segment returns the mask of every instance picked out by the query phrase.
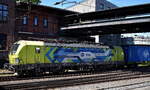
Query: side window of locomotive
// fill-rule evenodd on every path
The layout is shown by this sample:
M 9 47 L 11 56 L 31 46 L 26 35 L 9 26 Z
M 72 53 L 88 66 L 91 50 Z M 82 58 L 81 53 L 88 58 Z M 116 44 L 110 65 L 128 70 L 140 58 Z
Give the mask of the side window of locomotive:
M 41 51 L 39 47 L 37 47 L 36 49 L 35 47 L 35 52 L 38 53 L 42 52 Z

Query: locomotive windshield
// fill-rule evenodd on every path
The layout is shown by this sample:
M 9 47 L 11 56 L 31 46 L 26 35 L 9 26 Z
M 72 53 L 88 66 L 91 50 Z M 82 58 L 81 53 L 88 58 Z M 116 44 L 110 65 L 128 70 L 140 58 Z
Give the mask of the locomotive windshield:
M 11 54 L 17 53 L 16 52 L 19 46 L 19 44 L 15 44 L 13 45 L 12 46 L 12 47 L 10 51 Z

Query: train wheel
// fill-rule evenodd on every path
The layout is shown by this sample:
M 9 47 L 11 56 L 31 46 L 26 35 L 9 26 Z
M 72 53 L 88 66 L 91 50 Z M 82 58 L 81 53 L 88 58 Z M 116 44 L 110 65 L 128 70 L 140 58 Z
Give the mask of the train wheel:
M 17 71 L 17 76 L 20 77 L 24 77 L 25 75 L 25 71 Z
M 36 77 L 42 76 L 43 71 L 39 68 L 35 69 L 35 76 L 38 76 Z

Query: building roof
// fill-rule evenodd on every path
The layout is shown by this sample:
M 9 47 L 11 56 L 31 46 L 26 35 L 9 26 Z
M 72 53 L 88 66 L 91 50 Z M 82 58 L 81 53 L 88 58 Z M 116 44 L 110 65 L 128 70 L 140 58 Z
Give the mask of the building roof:
M 37 9 L 43 11 L 50 12 L 54 12 L 59 14 L 62 15 L 76 14 L 78 13 L 73 11 L 72 11 L 64 9 L 63 9 L 52 7 L 41 5 L 31 4 L 31 10 L 32 9 Z M 28 8 L 29 5 L 30 7 L 30 4 L 24 3 L 17 3 L 16 6 L 18 8 L 22 8 L 22 10 L 27 10 Z

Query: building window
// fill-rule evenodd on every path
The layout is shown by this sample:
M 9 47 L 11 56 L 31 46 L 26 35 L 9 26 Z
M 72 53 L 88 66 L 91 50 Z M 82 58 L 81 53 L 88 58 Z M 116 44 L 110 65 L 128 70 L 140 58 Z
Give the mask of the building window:
M 25 26 L 28 22 L 28 17 L 26 16 L 23 17 L 23 22 L 22 22 Z
M 99 6 L 101 10 L 102 9 L 103 11 L 104 7 L 104 4 L 101 3 Z
M 48 27 L 48 20 L 49 19 L 45 18 L 43 20 L 43 25 L 44 27 Z
M 3 4 L 0 4 L 0 21 L 7 21 L 8 19 L 8 6 Z
M 34 25 L 37 26 L 38 24 L 38 17 L 36 15 L 34 18 Z

